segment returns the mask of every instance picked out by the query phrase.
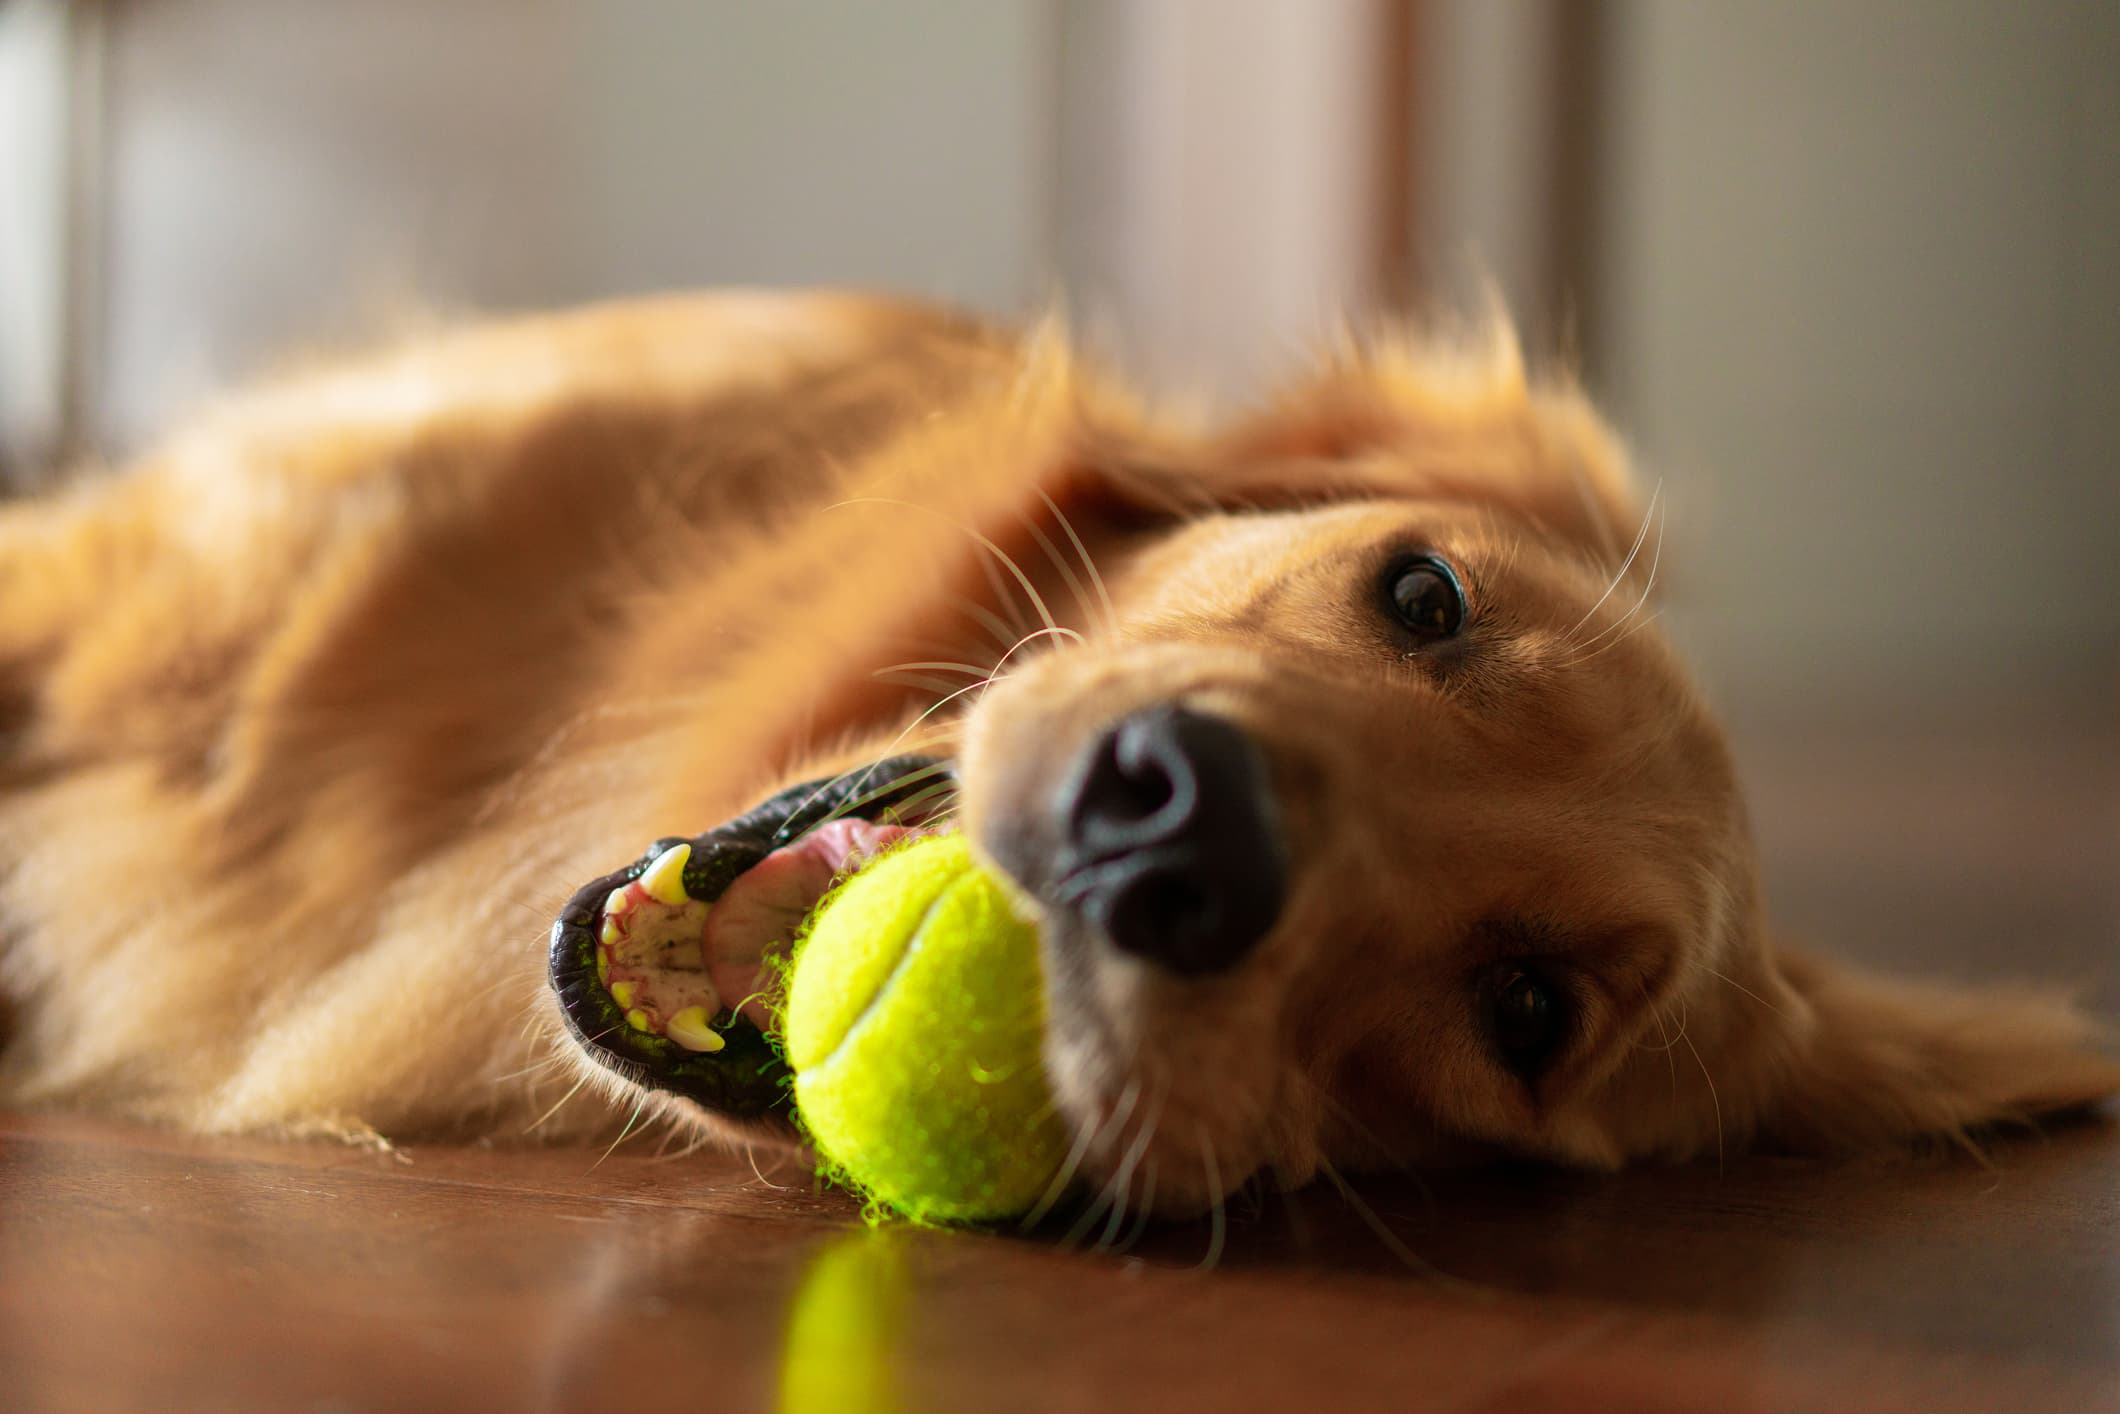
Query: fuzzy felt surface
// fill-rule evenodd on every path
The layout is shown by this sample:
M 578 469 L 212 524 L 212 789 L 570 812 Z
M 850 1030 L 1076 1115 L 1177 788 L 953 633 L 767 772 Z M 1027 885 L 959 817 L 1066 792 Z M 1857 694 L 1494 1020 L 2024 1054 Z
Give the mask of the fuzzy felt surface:
M 878 1205 L 920 1222 L 981 1222 L 1016 1216 L 1037 1205 L 1058 1172 L 1068 1147 L 1042 1071 L 1043 989 L 1036 930 L 1013 912 L 1005 889 L 983 871 L 960 836 L 919 840 L 882 856 L 823 901 L 796 956 L 787 999 L 784 1037 L 802 1124 L 832 1177 L 855 1188 Z

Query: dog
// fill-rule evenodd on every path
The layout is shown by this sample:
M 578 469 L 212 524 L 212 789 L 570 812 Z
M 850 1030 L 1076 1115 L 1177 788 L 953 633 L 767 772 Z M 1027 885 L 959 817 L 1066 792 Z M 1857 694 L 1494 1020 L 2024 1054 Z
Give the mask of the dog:
M 794 917 L 854 861 L 905 829 L 961 829 L 1039 921 L 1047 990 L 1046 1060 L 1079 1182 L 1169 1215 L 1201 1210 L 1247 1179 L 1521 1156 L 1596 1169 L 1757 1149 L 1875 1151 L 2089 1104 L 2120 1087 L 2092 1021 L 2057 996 L 1890 981 L 1784 946 L 1769 929 L 1738 781 L 1717 722 L 1648 611 L 1659 547 L 1617 441 L 1570 383 L 1531 377 L 1507 330 L 1346 341 L 1250 414 L 1212 425 L 1157 413 L 1075 355 L 1053 327 L 1012 334 L 952 313 L 853 295 L 733 293 L 654 299 L 466 329 L 285 377 L 206 409 L 133 465 L 0 510 L 0 986 L 8 1000 L 0 1102 L 98 1110 L 203 1132 L 607 1140 L 644 1118 L 730 1144 L 795 1142 L 760 991 Z M 592 965 L 604 920 L 666 893 L 623 985 Z

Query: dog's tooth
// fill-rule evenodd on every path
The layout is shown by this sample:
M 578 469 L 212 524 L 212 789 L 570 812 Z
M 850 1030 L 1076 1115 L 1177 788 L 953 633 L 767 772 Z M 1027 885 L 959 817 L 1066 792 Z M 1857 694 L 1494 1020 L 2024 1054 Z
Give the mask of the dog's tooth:
M 682 876 L 691 854 L 690 843 L 681 843 L 660 855 L 638 879 L 638 883 L 648 896 L 672 908 L 680 907 L 690 900 L 684 888 Z
M 621 935 L 621 930 L 615 918 L 606 916 L 600 928 L 599 937 L 601 943 L 608 948 L 617 942 Z
M 621 1010 L 632 1008 L 636 989 L 636 983 L 629 981 L 624 981 L 610 985 L 609 990 L 612 999 Z
M 621 916 L 629 910 L 630 903 L 626 886 L 622 886 L 610 892 L 604 904 L 603 910 L 607 920 L 614 916 Z
M 599 950 L 596 959 L 596 970 L 599 984 L 609 987 L 610 958 L 607 954 Z
M 632 1008 L 625 1013 L 625 1020 L 632 1029 L 643 1032 L 652 1032 L 653 1028 L 648 1015 L 645 1010 L 638 1008 Z
M 664 1028 L 664 1034 L 687 1050 L 697 1052 L 714 1052 L 722 1050 L 726 1043 L 721 1034 L 711 1028 L 706 1010 L 701 1006 L 691 1006 L 681 1010 L 670 1017 Z

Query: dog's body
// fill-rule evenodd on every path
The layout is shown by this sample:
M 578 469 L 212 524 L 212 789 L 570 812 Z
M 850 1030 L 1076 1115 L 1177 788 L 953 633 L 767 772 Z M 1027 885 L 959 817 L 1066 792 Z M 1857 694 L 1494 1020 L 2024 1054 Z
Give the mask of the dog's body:
M 1510 1150 L 1599 1165 L 1769 1141 L 1805 1148 L 1881 1143 L 2094 1100 L 2120 1082 L 2075 1012 L 2045 999 L 1951 996 L 1867 980 L 1776 951 L 1765 934 L 1742 811 L 1715 726 L 1640 608 L 1654 563 L 1615 447 L 1575 395 L 1528 384 L 1506 346 L 1448 364 L 1393 350 L 1345 356 L 1254 421 L 1209 436 L 1159 425 L 1073 364 L 1056 339 L 1015 340 L 937 313 L 842 297 L 717 296 L 618 306 L 476 331 L 284 384 L 213 411 L 127 473 L 0 514 L 0 977 L 12 1013 L 0 1095 L 7 1103 L 91 1105 L 200 1129 L 383 1134 L 612 1132 L 636 1096 L 563 1037 L 545 987 L 545 928 L 573 886 L 797 782 L 915 747 L 959 758 L 964 826 L 1046 912 L 1054 1082 L 1092 1177 L 1161 1176 L 1157 1206 L 1194 1207 L 1250 1174 Z M 1068 913 L 1083 871 L 1059 879 L 1100 732 L 1172 705 L 1242 730 L 1264 814 L 1243 840 L 1279 883 L 1257 927 L 1207 962 L 1153 957 Z

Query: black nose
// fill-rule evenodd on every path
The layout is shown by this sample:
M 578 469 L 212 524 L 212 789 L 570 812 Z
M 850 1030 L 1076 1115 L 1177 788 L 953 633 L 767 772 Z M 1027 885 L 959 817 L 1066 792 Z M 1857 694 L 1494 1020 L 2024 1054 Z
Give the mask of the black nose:
M 1124 718 L 1091 745 L 1063 795 L 1064 839 L 1057 899 L 1101 930 L 1116 947 L 1190 976 L 1218 971 L 1236 964 L 1274 925 L 1285 899 L 1287 870 L 1284 844 L 1261 753 L 1240 729 L 1223 719 L 1164 704 Z

